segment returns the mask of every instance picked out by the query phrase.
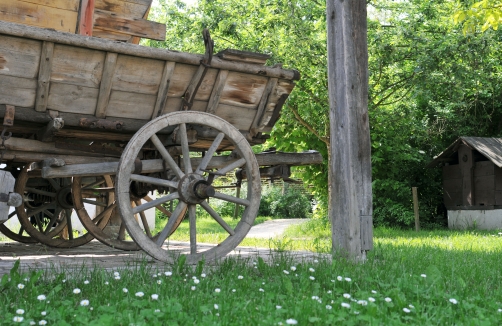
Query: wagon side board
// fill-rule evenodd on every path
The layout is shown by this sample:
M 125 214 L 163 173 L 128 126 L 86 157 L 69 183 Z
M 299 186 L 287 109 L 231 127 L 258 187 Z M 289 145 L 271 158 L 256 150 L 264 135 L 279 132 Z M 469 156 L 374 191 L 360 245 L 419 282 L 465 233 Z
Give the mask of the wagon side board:
M 122 133 L 128 134 L 133 133 L 150 120 L 164 114 L 180 110 L 185 93 L 198 69 L 203 56 L 199 55 L 146 47 L 48 30 L 0 21 L 0 111 L 7 105 L 12 105 L 25 114 L 23 119 L 45 121 L 56 116 L 64 119 L 64 128 L 60 131 L 70 138 L 73 130 L 77 135 L 86 129 L 95 128 L 97 124 L 106 125 L 107 121 L 121 122 L 120 128 L 110 128 L 96 134 L 107 139 L 107 134 Z M 283 69 L 279 66 L 267 67 L 263 63 L 247 62 L 238 57 L 227 56 L 214 57 L 193 98 L 191 110 L 212 113 L 226 120 L 245 134 L 251 143 L 264 143 L 262 133 L 269 132 L 279 116 L 280 109 L 291 92 L 299 75 L 297 71 Z M 83 125 L 79 117 L 97 120 Z

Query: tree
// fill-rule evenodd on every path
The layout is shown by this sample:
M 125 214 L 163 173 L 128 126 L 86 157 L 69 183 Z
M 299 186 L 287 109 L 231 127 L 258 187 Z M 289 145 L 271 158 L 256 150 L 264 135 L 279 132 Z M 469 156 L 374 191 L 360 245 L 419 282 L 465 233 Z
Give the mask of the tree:
M 499 0 L 484 0 L 473 3 L 473 5 L 466 9 L 458 9 L 453 16 L 455 23 L 462 23 L 464 34 L 476 32 L 480 25 L 482 33 L 491 27 L 493 30 L 497 30 L 500 23 L 502 23 L 502 2 Z

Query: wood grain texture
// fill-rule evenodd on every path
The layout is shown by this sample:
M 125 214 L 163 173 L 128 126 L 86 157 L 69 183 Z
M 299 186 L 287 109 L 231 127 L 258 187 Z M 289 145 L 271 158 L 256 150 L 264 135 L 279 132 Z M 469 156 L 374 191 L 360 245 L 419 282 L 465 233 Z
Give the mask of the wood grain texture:
M 12 37 L 4 35 L 0 35 L 0 75 L 4 75 L 29 78 L 33 78 L 37 77 L 39 69 L 40 57 L 43 42 L 34 40 Z
M 117 62 L 112 83 L 112 90 L 127 92 L 132 92 L 145 94 L 156 95 L 158 91 L 164 68 L 165 62 L 160 60 L 155 60 L 123 55 L 118 55 Z
M 251 76 L 232 71 L 228 73 L 227 81 L 220 98 L 220 103 L 224 104 L 256 109 L 258 105 L 267 84 L 268 78 L 257 76 Z
M 143 94 L 127 92 L 113 90 L 111 93 L 110 100 L 107 111 L 107 117 L 128 118 L 142 120 L 149 120 L 151 118 L 156 100 L 156 96 L 154 95 Z
M 466 145 L 461 145 L 458 150 L 459 159 L 461 172 L 462 172 L 462 194 L 463 206 L 470 206 L 474 205 L 474 200 L 475 196 L 474 191 L 474 171 L 473 152 L 472 148 L 471 148 Z
M 109 11 L 94 9 L 94 28 L 97 29 L 118 32 L 124 34 L 157 40 L 164 41 L 166 34 L 166 25 L 146 20 L 141 17 L 133 17 L 122 15 Z
M 99 90 L 95 88 L 59 83 L 52 82 L 48 99 L 47 108 L 63 112 L 82 114 L 94 114 L 96 107 Z
M 143 17 L 146 11 L 149 7 L 152 1 L 150 0 L 95 0 L 95 8 L 98 9 L 112 12 L 128 16 L 139 17 Z
M 35 40 L 50 41 L 59 44 L 63 44 L 109 52 L 113 52 L 152 59 L 156 59 L 168 61 L 174 61 L 178 63 L 198 66 L 204 55 L 193 54 L 154 48 L 138 46 L 131 44 L 116 42 L 98 38 L 88 38 L 80 35 L 64 34 L 45 29 L 41 29 L 29 26 L 0 21 L 0 34 L 4 34 L 12 36 L 28 37 Z M 222 69 L 265 77 L 276 77 L 281 79 L 296 80 L 300 78 L 299 71 L 293 70 L 283 69 L 279 67 L 272 67 L 222 60 L 214 56 L 210 66 L 215 69 Z
M 104 68 L 100 86 L 95 116 L 99 118 L 103 118 L 106 117 L 106 110 L 108 106 L 112 87 L 113 78 L 115 73 L 118 54 L 108 52 L 105 59 Z
M 367 100 L 368 96 L 368 71 L 366 1 L 362 0 L 345 1 L 331 0 L 327 2 L 328 46 L 328 77 L 330 112 L 330 129 L 331 139 L 329 150 L 331 156 L 329 169 L 330 175 L 330 195 L 329 216 L 332 222 L 332 239 L 333 251 L 354 258 L 362 257 L 362 251 L 372 249 L 372 242 L 362 246 L 361 233 L 365 233 L 367 238 L 372 238 L 372 222 L 361 224 L 361 216 L 371 219 L 372 211 L 371 166 L 369 128 Z M 365 226 L 371 227 L 362 232 L 361 228 Z
M 59 31 L 74 33 L 76 28 L 77 16 L 78 0 L 35 1 L 9 0 L 3 0 L 0 3 L 0 20 L 29 25 L 45 28 L 50 28 Z
M 0 75 L 0 104 L 8 104 L 13 105 L 17 107 L 28 107 L 33 108 L 35 104 L 36 91 L 37 87 L 37 79 L 31 79 Z
M 51 81 L 87 87 L 99 88 L 103 71 L 106 52 L 57 44 L 54 46 L 54 57 L 52 67 Z
M 166 105 L 168 93 L 171 82 L 176 64 L 175 62 L 165 62 L 164 67 L 162 74 L 161 80 L 157 94 L 157 97 L 154 109 L 151 118 L 153 119 L 161 115 Z
M 41 52 L 38 79 L 38 83 L 36 99 L 35 108 L 36 111 L 42 112 L 46 111 L 47 107 L 49 87 L 50 83 L 50 78 L 52 66 L 53 59 L 54 43 L 45 41 L 42 46 L 42 50 Z
M 263 116 L 264 112 L 268 110 L 272 110 L 273 112 L 274 107 L 273 103 L 270 103 L 269 100 L 270 95 L 275 89 L 277 85 L 278 79 L 276 78 L 270 78 L 267 83 L 266 87 L 264 90 L 257 108 L 255 116 L 251 125 L 251 130 L 252 134 L 257 133 L 257 129 L 259 129 L 259 125 L 260 121 Z
M 223 89 L 224 89 L 228 75 L 229 72 L 226 70 L 220 70 L 218 73 L 216 80 L 215 79 L 213 90 L 208 101 L 208 106 L 207 104 L 206 112 L 213 114 L 215 114 L 214 113 L 218 107 Z

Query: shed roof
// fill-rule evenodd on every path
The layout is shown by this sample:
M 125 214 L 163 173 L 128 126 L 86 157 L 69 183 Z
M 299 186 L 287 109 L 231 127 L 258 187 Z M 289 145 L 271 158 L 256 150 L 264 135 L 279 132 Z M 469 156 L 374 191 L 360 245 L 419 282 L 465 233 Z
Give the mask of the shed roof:
M 426 167 L 431 168 L 438 166 L 441 163 L 448 160 L 451 157 L 457 152 L 460 145 L 464 144 L 476 150 L 487 158 L 492 162 L 499 167 L 502 167 L 502 138 L 474 137 L 460 137 L 446 149 L 432 160 Z

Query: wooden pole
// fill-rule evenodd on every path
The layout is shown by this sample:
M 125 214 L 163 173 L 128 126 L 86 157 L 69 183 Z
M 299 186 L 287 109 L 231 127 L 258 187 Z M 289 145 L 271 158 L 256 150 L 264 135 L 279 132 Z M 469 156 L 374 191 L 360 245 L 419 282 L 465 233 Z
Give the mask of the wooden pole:
M 412 187 L 413 202 L 414 206 L 415 224 L 415 228 L 417 232 L 420 231 L 419 212 L 418 196 L 417 191 L 417 187 Z
M 237 219 L 238 217 L 239 212 L 239 208 L 240 206 L 236 203 L 235 205 L 233 219 Z M 236 197 L 240 199 L 241 185 L 239 182 L 236 187 Z
M 371 177 L 371 151 L 367 103 L 368 95 L 368 70 L 366 6 L 366 0 L 327 0 L 328 60 L 328 78 L 330 113 L 330 161 L 329 172 L 331 177 L 329 214 L 332 224 L 333 251 L 355 258 L 364 258 L 366 251 L 372 249 L 372 200 Z

